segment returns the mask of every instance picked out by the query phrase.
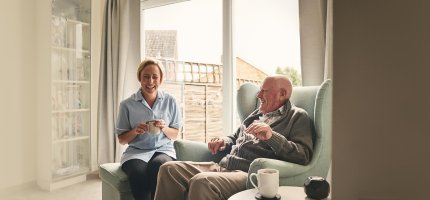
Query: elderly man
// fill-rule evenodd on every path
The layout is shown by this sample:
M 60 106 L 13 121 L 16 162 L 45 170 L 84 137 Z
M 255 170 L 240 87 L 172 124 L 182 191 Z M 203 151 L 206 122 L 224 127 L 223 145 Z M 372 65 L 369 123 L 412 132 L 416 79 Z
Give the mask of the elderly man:
M 292 162 L 303 165 L 309 164 L 313 150 L 312 128 L 311 121 L 307 114 L 303 109 L 296 107 L 289 101 L 292 91 L 292 84 L 288 78 L 281 76 L 270 76 L 265 79 L 257 96 L 261 102 L 259 109 L 250 114 L 243 122 L 240 128 L 232 135 L 225 137 L 212 139 L 208 144 L 209 150 L 214 154 L 221 152 L 229 152 L 219 163 L 209 162 L 171 161 L 161 166 L 158 178 L 158 182 L 155 200 L 178 200 L 185 199 L 188 193 L 188 200 L 217 200 L 226 199 L 238 192 L 246 189 L 247 172 L 251 163 L 254 159 L 263 157 Z

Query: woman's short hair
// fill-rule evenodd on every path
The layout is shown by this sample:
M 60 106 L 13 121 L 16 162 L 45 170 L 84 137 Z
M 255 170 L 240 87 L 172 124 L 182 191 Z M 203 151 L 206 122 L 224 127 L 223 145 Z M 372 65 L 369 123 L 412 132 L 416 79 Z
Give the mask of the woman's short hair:
M 143 69 L 150 65 L 156 65 L 158 68 L 160 72 L 160 84 L 163 80 L 163 66 L 161 62 L 153 58 L 146 58 L 146 59 L 142 61 L 139 65 L 139 66 L 137 70 L 137 77 L 139 82 L 141 81 L 140 78 L 140 74 Z

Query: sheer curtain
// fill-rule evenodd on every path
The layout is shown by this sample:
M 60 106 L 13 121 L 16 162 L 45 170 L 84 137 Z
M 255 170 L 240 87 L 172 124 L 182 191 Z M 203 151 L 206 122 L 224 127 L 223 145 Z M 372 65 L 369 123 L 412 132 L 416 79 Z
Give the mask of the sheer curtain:
M 115 125 L 117 116 L 117 112 L 120 101 L 129 96 L 138 89 L 139 85 L 135 73 L 140 60 L 140 0 L 106 0 L 104 13 L 100 74 L 99 86 L 98 129 L 98 163 L 118 162 L 122 153 L 124 146 L 119 145 L 115 133 Z
M 304 86 L 315 85 L 319 85 L 326 79 L 332 79 L 332 8 L 333 0 L 299 0 L 300 35 L 301 45 L 301 54 L 302 76 Z

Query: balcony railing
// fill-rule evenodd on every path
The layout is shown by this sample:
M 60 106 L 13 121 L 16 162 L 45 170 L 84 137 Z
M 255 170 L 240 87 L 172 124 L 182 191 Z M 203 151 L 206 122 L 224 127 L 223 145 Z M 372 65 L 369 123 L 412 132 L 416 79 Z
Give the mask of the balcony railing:
M 222 66 L 223 65 L 192 62 L 178 61 L 175 60 L 159 59 L 164 65 L 165 81 L 170 82 L 178 82 L 197 83 L 220 84 L 222 83 Z
M 163 68 L 165 74 L 164 81 L 169 82 L 177 82 L 194 83 L 217 84 L 222 84 L 222 73 L 223 66 L 219 64 L 213 64 L 193 62 L 172 60 L 173 59 L 158 59 L 162 62 L 164 69 Z M 246 79 L 242 78 L 238 78 L 236 81 L 237 88 L 238 87 L 243 84 L 248 82 L 253 83 L 257 85 L 261 84 L 261 80 Z

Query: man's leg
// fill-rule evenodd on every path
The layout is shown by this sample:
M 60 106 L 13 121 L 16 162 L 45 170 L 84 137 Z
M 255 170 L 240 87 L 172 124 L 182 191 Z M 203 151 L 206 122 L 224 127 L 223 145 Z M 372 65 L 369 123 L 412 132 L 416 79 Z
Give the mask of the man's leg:
M 219 165 L 213 162 L 201 162 L 179 161 L 170 161 L 162 165 L 159 170 L 155 198 L 155 200 L 184 200 L 188 190 L 188 183 L 191 178 L 197 174 L 205 171 L 214 172 L 219 171 Z
M 190 181 L 189 191 L 188 196 L 188 200 L 227 200 L 231 196 L 238 192 L 245 190 L 246 188 L 247 173 L 242 171 L 238 171 L 224 172 L 206 172 L 200 173 L 194 176 Z

